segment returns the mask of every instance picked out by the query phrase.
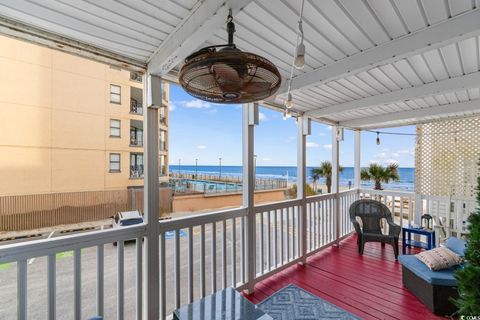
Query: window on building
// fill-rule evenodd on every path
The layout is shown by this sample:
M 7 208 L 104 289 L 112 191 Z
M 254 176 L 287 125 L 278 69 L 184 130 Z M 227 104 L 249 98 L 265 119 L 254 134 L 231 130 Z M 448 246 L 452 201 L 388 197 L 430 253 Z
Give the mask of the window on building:
M 166 151 L 166 132 L 165 130 L 161 130 L 160 133 L 160 150 L 162 151 Z
M 165 126 L 166 122 L 166 107 L 164 106 L 163 105 L 160 109 L 160 123 L 164 124 Z
M 160 176 L 165 176 L 166 174 L 166 157 L 165 155 L 161 155 L 160 158 Z
M 117 119 L 110 119 L 110 137 L 120 137 L 121 135 L 121 121 Z
M 120 160 L 121 158 L 119 153 L 110 153 L 109 158 L 110 156 L 109 163 L 109 171 L 112 172 L 119 172 L 121 171 Z
M 121 88 L 120 86 L 111 84 L 110 87 L 110 102 L 113 103 L 120 104 L 121 102 Z
M 130 156 L 130 177 L 133 178 L 142 178 L 144 173 L 143 156 L 143 154 L 139 153 L 131 153 Z

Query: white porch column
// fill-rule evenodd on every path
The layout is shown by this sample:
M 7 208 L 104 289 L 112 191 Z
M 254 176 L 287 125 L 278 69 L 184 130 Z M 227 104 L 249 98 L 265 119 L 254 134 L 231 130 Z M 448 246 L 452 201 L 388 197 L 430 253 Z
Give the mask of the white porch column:
M 242 163 L 243 167 L 243 181 L 242 185 L 243 191 L 243 207 L 247 209 L 247 217 L 246 242 L 245 246 L 247 251 L 245 264 L 246 284 L 246 290 L 250 293 L 254 292 L 255 279 L 256 269 L 255 271 L 256 261 L 256 223 L 254 205 L 255 173 L 254 162 L 254 127 L 258 122 L 258 103 L 249 103 L 243 105 L 243 133 L 242 144 L 243 148 L 242 153 L 243 159 Z
M 338 245 L 339 234 L 340 236 L 339 213 L 340 215 L 339 206 L 339 146 L 339 141 L 338 136 L 339 126 L 333 126 L 332 129 L 332 191 L 335 195 L 334 208 L 334 226 L 335 238 Z
M 354 135 L 354 188 L 359 189 L 360 189 L 361 175 L 360 176 L 361 168 L 361 130 L 355 130 Z
M 144 158 L 145 171 L 144 176 L 144 209 L 146 224 L 146 234 L 144 244 L 144 261 L 143 286 L 144 294 L 143 319 L 160 319 L 159 309 L 160 293 L 159 281 L 160 283 L 159 272 L 159 186 L 158 161 L 159 157 L 158 148 L 158 137 L 159 133 L 158 120 L 158 108 L 162 105 L 161 78 L 148 74 L 143 77 L 144 105 L 144 129 L 145 133 Z M 164 280 L 165 270 L 162 270 L 162 279 Z
M 301 264 L 306 264 L 307 246 L 307 234 L 306 191 L 305 185 L 306 183 L 306 137 L 310 132 L 310 119 L 304 116 L 297 118 L 297 199 L 301 200 L 299 221 L 300 233 L 300 255 L 302 258 Z

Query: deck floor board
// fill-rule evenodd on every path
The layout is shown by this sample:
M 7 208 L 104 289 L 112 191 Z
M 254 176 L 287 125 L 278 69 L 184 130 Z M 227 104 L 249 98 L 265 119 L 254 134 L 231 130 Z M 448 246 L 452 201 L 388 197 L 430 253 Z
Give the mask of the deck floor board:
M 429 311 L 419 300 L 403 287 L 402 281 L 401 266 L 394 258 L 391 246 L 382 247 L 376 243 L 367 243 L 363 257 L 358 255 L 355 236 L 350 236 L 342 241 L 339 247 L 330 247 L 308 258 L 306 266 L 296 265 L 292 266 L 256 284 L 256 291 L 251 295 L 247 296 L 251 301 L 257 304 L 289 284 L 294 284 L 364 319 L 442 319 Z

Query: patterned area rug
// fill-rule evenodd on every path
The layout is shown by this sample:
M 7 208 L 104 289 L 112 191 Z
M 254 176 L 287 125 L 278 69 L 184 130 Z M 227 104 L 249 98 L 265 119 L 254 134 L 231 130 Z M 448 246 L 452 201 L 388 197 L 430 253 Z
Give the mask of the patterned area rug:
M 312 294 L 294 285 L 290 285 L 278 291 L 258 305 L 259 308 L 276 320 L 296 320 L 339 319 L 360 319 L 360 318 Z

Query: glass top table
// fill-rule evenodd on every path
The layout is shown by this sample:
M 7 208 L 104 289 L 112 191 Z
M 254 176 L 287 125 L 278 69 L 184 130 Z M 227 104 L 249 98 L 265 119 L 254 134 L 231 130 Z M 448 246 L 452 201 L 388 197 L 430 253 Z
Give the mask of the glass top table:
M 212 319 L 219 320 L 238 320 L 242 319 L 247 320 L 269 320 L 274 319 L 258 308 L 242 295 L 232 288 L 227 288 L 211 295 L 175 310 L 173 315 L 173 319 L 182 320 L 208 320 Z

